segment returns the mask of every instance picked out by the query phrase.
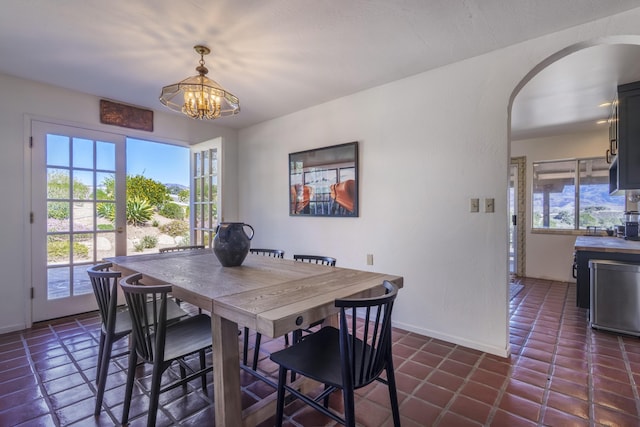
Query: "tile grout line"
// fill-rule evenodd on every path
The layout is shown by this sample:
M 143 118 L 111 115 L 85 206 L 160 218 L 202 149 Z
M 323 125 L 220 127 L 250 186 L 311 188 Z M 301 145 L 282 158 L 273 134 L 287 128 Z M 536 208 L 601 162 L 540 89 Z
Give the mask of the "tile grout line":
M 544 425 L 543 421 L 546 414 L 549 395 L 551 390 L 550 387 L 553 376 L 556 366 L 556 361 L 562 327 L 564 325 L 567 305 L 567 300 L 569 297 L 569 286 L 564 284 L 564 294 L 562 300 L 562 305 L 558 329 L 554 345 L 554 348 L 549 368 L 547 372 L 547 380 L 545 384 L 542 401 L 540 404 L 540 416 L 538 422 L 538 426 L 542 427 Z M 545 300 L 546 300 L 552 287 L 550 286 L 546 295 L 545 296 Z

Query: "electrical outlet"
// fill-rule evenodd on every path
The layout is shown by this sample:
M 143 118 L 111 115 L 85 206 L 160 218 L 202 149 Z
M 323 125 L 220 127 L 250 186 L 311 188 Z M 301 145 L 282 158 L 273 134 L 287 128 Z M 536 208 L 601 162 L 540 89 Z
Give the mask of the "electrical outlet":
M 494 198 L 486 198 L 485 201 L 485 213 L 493 213 L 494 211 Z
M 470 201 L 470 211 L 471 213 L 475 213 L 479 212 L 479 199 L 477 198 L 471 198 Z
M 367 257 L 367 265 L 373 265 L 373 254 L 367 254 L 366 259 Z

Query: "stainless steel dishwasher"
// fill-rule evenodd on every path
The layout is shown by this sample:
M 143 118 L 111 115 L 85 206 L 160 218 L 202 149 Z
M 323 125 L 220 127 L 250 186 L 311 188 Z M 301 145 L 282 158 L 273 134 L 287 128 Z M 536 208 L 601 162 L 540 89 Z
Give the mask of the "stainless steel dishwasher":
M 608 260 L 589 260 L 590 276 L 590 293 L 591 297 L 590 314 L 590 324 L 592 328 L 633 335 L 640 336 L 640 264 L 626 263 Z

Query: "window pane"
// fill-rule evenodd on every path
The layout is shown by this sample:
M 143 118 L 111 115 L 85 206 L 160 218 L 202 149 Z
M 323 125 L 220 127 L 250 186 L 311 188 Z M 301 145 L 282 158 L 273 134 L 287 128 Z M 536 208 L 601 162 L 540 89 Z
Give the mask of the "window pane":
M 94 196 L 93 195 L 93 172 L 89 171 L 79 171 L 73 170 L 73 183 L 72 181 L 73 188 L 73 199 L 80 200 L 92 200 Z
M 575 178 L 576 174 L 575 167 L 576 161 L 561 161 L 557 162 L 534 163 L 533 168 L 533 228 L 561 229 L 575 229 Z
M 96 182 L 97 186 L 96 197 L 97 200 L 115 200 L 115 178 L 113 174 L 109 173 L 96 173 Z
M 96 141 L 96 168 L 102 170 L 111 171 L 115 171 L 115 144 L 106 142 Z
M 49 168 L 47 172 L 47 198 L 52 199 L 70 199 L 70 193 L 69 170 Z
M 595 226 L 603 228 L 608 228 L 622 223 L 621 220 L 624 212 L 625 204 L 624 196 L 609 196 L 609 190 L 608 165 L 604 159 L 588 159 L 579 161 L 580 177 L 579 200 L 579 228 L 584 229 L 588 226 Z
M 77 138 L 73 138 L 73 168 L 82 168 L 93 169 L 93 141 L 85 139 Z
M 74 276 L 73 285 L 73 295 L 81 295 L 88 294 L 93 292 L 89 277 L 86 272 L 87 265 L 80 265 L 78 266 L 74 266 L 73 271 Z
M 73 204 L 73 216 L 72 231 L 77 232 L 89 232 L 94 231 L 94 210 L 95 204 L 91 202 L 78 202 Z
M 46 161 L 48 166 L 69 166 L 69 156 L 70 152 L 69 147 L 69 138 L 65 136 L 54 135 L 48 134 L 46 144 L 47 148 Z
M 47 242 L 47 259 L 48 265 L 59 264 L 68 264 L 70 260 L 70 242 L 69 235 L 49 235 Z
M 48 300 L 66 297 L 69 297 L 71 293 L 69 281 L 70 273 L 70 267 L 59 267 L 57 268 L 49 268 L 47 272 L 48 274 L 47 298 Z

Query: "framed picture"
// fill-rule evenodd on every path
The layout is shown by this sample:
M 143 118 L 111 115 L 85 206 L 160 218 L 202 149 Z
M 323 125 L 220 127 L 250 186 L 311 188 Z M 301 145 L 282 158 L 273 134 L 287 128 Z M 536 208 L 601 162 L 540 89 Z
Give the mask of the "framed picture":
M 290 216 L 313 216 L 358 217 L 358 141 L 288 154 L 289 155 Z

